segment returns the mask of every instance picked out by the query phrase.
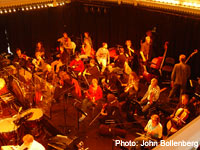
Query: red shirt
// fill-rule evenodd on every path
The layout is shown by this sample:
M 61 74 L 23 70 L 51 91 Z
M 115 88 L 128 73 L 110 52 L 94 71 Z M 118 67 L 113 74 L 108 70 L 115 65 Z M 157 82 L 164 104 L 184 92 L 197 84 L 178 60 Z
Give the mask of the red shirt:
M 92 98 L 96 99 L 94 100 L 96 101 L 102 98 L 103 96 L 102 90 L 100 86 L 97 87 L 97 90 L 95 90 L 93 89 L 93 85 L 90 85 L 90 86 L 86 95 L 87 96 L 88 96 L 91 101 Z
M 82 60 L 77 60 L 79 61 L 75 60 L 72 60 L 70 63 L 70 67 L 74 66 L 76 68 L 73 68 L 74 71 L 83 72 L 84 70 L 84 64 Z

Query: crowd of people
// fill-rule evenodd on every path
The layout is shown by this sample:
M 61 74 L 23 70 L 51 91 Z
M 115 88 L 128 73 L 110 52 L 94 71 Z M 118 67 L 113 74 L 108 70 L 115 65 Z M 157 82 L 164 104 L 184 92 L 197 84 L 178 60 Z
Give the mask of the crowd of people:
M 101 115 L 100 122 L 104 123 L 108 117 L 114 119 L 123 124 L 123 119 L 121 113 L 121 105 L 118 103 L 125 101 L 127 114 L 130 110 L 129 105 L 135 103 L 131 109 L 136 115 L 144 115 L 145 119 L 150 119 L 145 129 L 146 134 L 145 138 L 140 137 L 134 140 L 139 141 L 152 139 L 162 139 L 163 127 L 161 124 L 159 116 L 155 114 L 151 114 L 149 110 L 153 107 L 157 107 L 159 96 L 161 92 L 157 78 L 152 78 L 149 86 L 145 94 L 141 100 L 138 99 L 139 83 L 142 77 L 143 72 L 147 71 L 147 67 L 146 62 L 150 60 L 150 53 L 152 46 L 151 34 L 146 36 L 144 42 L 141 40 L 141 48 L 138 52 L 133 46 L 131 40 L 125 41 L 125 47 L 119 45 L 115 50 L 113 55 L 108 48 L 108 43 L 103 42 L 101 47 L 95 52 L 91 38 L 88 32 L 84 32 L 84 39 L 80 50 L 76 50 L 76 45 L 65 32 L 62 37 L 58 39 L 59 45 L 55 51 L 56 53 L 53 60 L 49 61 L 48 56 L 42 42 L 36 43 L 35 58 L 32 58 L 22 53 L 20 49 L 16 49 L 16 56 L 13 61 L 13 63 L 21 66 L 37 74 L 50 83 L 55 86 L 54 97 L 56 101 L 62 100 L 62 95 L 66 93 L 70 93 L 82 102 L 81 109 L 83 112 L 78 122 L 82 122 L 87 116 L 91 107 L 95 109 L 100 109 Z M 177 130 L 185 124 L 191 113 L 195 111 L 193 105 L 190 101 L 189 96 L 185 94 L 186 90 L 186 83 L 190 76 L 190 66 L 185 63 L 186 57 L 185 55 L 181 54 L 179 59 L 180 63 L 176 64 L 173 69 L 171 78 L 172 84 L 172 88 L 169 95 L 169 102 L 175 95 L 176 91 L 180 89 L 180 103 L 169 118 L 169 119 L 165 126 L 171 126 L 167 128 L 167 134 L 171 134 L 173 129 Z M 177 115 L 179 119 L 177 121 Z

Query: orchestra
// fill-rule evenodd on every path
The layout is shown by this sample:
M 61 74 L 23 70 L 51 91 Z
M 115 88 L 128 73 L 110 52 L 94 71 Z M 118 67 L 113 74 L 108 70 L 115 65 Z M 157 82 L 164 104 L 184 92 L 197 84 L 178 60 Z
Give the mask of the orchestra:
M 157 114 L 153 114 L 149 109 L 153 108 L 157 109 L 161 92 L 159 78 L 158 74 L 154 75 L 150 79 L 150 83 L 144 81 L 148 88 L 142 98 L 138 97 L 138 94 L 140 90 L 140 84 L 143 78 L 141 77 L 142 73 L 137 70 L 148 71 L 149 54 L 151 46 L 151 37 L 146 35 L 145 42 L 141 42 L 141 47 L 139 51 L 133 48 L 131 40 L 126 40 L 125 47 L 119 45 L 116 51 L 116 55 L 112 62 L 110 53 L 112 49 L 108 49 L 108 44 L 104 41 L 101 47 L 95 52 L 91 37 L 90 37 L 88 32 L 84 32 L 84 39 L 82 44 L 80 50 L 76 49 L 76 44 L 70 38 L 66 32 L 64 32 L 62 37 L 57 40 L 59 42 L 58 53 L 54 54 L 54 59 L 50 62 L 46 60 L 46 53 L 48 50 L 44 49 L 42 41 L 36 44 L 35 54 L 35 58 L 32 58 L 22 53 L 21 49 L 16 49 L 16 55 L 12 62 L 13 65 L 22 67 L 34 74 L 35 73 L 55 88 L 52 99 L 59 103 L 59 101 L 63 101 L 65 96 L 69 94 L 80 101 L 81 105 L 80 109 L 82 113 L 79 119 L 79 123 L 84 123 L 84 119 L 91 113 L 90 109 L 100 110 L 99 119 L 100 123 L 105 124 L 106 120 L 113 119 L 118 123 L 123 124 L 125 118 L 121 114 L 123 110 L 121 103 L 125 103 L 127 116 L 134 118 L 133 116 L 142 115 L 147 122 L 148 122 L 144 130 L 146 132 L 145 137 L 136 138 L 135 141 L 148 140 L 152 139 L 157 140 L 162 138 L 162 128 L 167 129 L 168 134 L 172 134 L 184 126 L 194 110 L 197 103 L 189 102 L 189 96 L 185 95 L 186 89 L 186 83 L 190 76 L 190 67 L 185 63 L 186 59 L 185 55 L 181 54 L 179 58 L 180 63 L 175 65 L 171 76 L 172 88 L 168 97 L 171 99 L 175 96 L 175 92 L 180 89 L 181 104 L 179 104 L 172 115 L 168 116 L 167 123 L 162 127 L 161 122 L 163 122 Z M 35 98 L 35 105 L 37 105 L 38 101 L 42 101 L 44 88 L 41 84 L 39 87 L 36 83 Z M 0 96 L 8 92 L 4 78 L 0 78 Z M 26 146 L 26 140 L 30 138 L 32 142 L 36 143 L 31 135 L 26 135 L 23 139 Z M 195 90 L 199 91 L 200 80 L 199 78 Z M 160 62 L 164 61 L 162 56 Z M 136 147 L 136 149 L 141 149 L 140 147 Z M 133 114 L 129 113 L 133 110 Z M 161 69 L 159 66 L 157 69 Z

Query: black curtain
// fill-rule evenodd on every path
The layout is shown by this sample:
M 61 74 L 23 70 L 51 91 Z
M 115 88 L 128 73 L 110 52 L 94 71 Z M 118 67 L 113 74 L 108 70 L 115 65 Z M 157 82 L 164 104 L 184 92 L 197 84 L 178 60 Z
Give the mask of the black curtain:
M 199 38 L 200 40 L 200 19 L 189 16 L 172 14 L 160 12 L 138 7 L 122 5 L 115 5 L 103 7 L 90 6 L 79 3 L 72 3 L 62 7 L 39 9 L 41 10 L 24 11 L 3 15 L 0 16 L 1 25 L 0 28 L 1 50 L 4 49 L 2 45 L 6 45 L 6 41 L 4 33 L 5 27 L 8 32 L 8 39 L 11 45 L 11 49 L 13 52 L 16 48 L 20 48 L 25 51 L 29 55 L 34 55 L 35 45 L 38 41 L 42 41 L 44 43 L 44 47 L 48 50 L 55 48 L 56 40 L 61 36 L 64 31 L 68 33 L 72 40 L 76 42 L 78 48 L 81 44 L 81 36 L 83 32 L 88 31 L 92 37 L 95 50 L 96 50 L 100 47 L 102 42 L 107 42 L 110 48 L 119 44 L 123 46 L 126 40 L 128 39 L 132 40 L 134 47 L 139 50 L 140 46 L 140 41 L 144 36 L 146 31 L 156 28 L 156 32 L 154 34 L 154 42 L 153 57 L 155 57 L 163 55 L 163 46 L 165 41 L 169 41 L 169 44 L 167 56 L 174 57 L 178 63 L 178 56 L 183 53 L 188 56 L 192 53 L 194 49 L 198 49 L 200 46 Z M 200 58 L 198 53 L 192 57 L 188 63 L 192 69 L 192 76 L 194 77 L 199 76 L 200 71 L 198 62 Z

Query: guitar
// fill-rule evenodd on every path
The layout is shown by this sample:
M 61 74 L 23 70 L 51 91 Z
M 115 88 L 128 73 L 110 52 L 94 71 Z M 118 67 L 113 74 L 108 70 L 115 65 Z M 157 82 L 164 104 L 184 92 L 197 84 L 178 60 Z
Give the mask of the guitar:
M 196 48 L 189 56 L 186 60 L 185 63 L 187 63 L 192 56 L 193 58 L 193 54 L 194 55 L 199 52 L 198 51 Z

